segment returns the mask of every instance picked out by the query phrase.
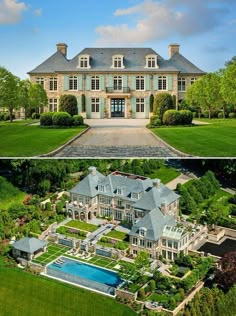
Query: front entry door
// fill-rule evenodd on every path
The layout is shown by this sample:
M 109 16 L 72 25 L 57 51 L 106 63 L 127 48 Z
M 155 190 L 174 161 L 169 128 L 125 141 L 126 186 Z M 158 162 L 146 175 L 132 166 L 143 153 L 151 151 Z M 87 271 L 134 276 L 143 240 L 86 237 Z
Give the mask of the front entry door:
M 116 99 L 111 99 L 111 117 L 124 117 L 125 115 L 125 99 L 121 99 L 115 98 Z

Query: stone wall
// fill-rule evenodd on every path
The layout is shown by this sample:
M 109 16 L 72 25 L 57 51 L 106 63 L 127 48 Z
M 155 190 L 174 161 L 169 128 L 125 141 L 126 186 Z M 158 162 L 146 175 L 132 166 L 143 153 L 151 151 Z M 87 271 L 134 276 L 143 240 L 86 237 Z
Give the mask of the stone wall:
M 137 298 L 137 292 L 135 293 L 131 293 L 127 291 L 125 291 L 121 289 L 116 289 L 115 293 L 117 294 L 115 295 L 122 299 L 126 299 L 130 302 L 132 302 L 136 300 Z

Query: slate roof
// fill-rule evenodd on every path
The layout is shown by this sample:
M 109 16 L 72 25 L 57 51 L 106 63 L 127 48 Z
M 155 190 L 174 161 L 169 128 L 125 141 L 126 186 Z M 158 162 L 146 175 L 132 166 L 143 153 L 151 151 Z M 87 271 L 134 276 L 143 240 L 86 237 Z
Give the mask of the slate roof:
M 97 171 L 96 170 L 96 175 L 92 175 L 91 173 L 88 175 L 73 188 L 70 191 L 70 193 L 78 194 L 90 197 L 94 197 L 98 194 L 97 185 L 98 187 L 98 182 L 104 179 L 106 177 L 100 173 Z
M 169 72 L 179 72 L 187 74 L 204 74 L 204 72 L 194 65 L 179 53 L 174 54 L 170 60 L 166 60 L 157 53 L 152 48 L 86 48 L 69 61 L 60 51 L 55 53 L 45 61 L 28 73 L 31 74 L 38 74 L 64 72 L 75 72 L 79 73 L 102 72 L 144 72 L 158 73 Z M 79 56 L 84 54 L 91 56 L 91 69 L 84 69 L 78 68 Z M 111 68 L 112 62 L 112 55 L 124 55 L 124 63 L 125 69 L 117 69 Z M 159 69 L 145 68 L 146 61 L 145 57 L 150 54 L 154 54 L 157 55 L 157 62 Z
M 142 228 L 146 228 L 146 232 L 145 239 L 156 241 L 162 236 L 164 229 L 166 225 L 173 226 L 177 225 L 176 224 L 174 217 L 170 215 L 164 215 L 157 207 L 147 214 L 136 223 L 132 228 L 129 234 L 129 235 L 134 236 L 139 236 L 139 229 Z
M 144 194 L 144 196 L 134 204 L 134 207 L 140 209 L 150 211 L 156 208 L 160 208 L 162 203 L 166 203 L 168 205 L 172 203 L 178 199 L 180 197 L 176 193 L 161 183 L 160 188 L 154 187 Z
M 26 237 L 14 243 L 12 246 L 14 248 L 21 251 L 32 254 L 40 249 L 44 247 L 48 244 L 48 242 L 37 239 L 33 237 L 32 238 Z

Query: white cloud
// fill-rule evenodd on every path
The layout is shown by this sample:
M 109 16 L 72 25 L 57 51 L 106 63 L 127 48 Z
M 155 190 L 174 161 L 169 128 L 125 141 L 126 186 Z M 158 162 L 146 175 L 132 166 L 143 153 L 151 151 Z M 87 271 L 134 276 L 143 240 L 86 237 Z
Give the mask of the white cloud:
M 117 21 L 121 16 L 123 20 L 127 17 L 127 23 L 112 25 L 104 25 L 96 27 L 96 32 L 99 35 L 98 44 L 107 45 L 133 45 L 142 44 L 148 41 L 161 39 L 169 36 L 178 35 L 185 37 L 210 31 L 219 25 L 222 18 L 230 11 L 225 7 L 220 6 L 220 0 L 214 0 L 214 7 L 211 0 L 201 1 L 197 0 L 144 0 L 137 5 L 122 9 L 118 9 L 113 13 Z M 135 26 L 129 26 L 129 21 L 135 21 Z
M 42 14 L 42 10 L 40 7 L 39 9 L 35 9 L 33 13 L 34 13 L 35 16 L 41 16 Z
M 20 21 L 22 17 L 22 13 L 27 10 L 27 7 L 25 3 L 23 2 L 18 2 L 18 0 L 0 0 L 0 24 L 14 24 Z

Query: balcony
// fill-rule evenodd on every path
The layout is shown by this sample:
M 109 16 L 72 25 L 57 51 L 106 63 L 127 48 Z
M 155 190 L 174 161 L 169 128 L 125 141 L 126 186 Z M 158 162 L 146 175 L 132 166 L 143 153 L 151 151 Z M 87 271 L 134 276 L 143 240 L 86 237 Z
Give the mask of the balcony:
M 116 95 L 123 96 L 130 96 L 131 90 L 129 87 L 106 87 L 106 92 L 108 95 L 112 95 L 112 96 Z

